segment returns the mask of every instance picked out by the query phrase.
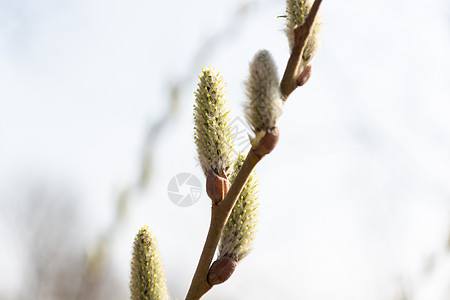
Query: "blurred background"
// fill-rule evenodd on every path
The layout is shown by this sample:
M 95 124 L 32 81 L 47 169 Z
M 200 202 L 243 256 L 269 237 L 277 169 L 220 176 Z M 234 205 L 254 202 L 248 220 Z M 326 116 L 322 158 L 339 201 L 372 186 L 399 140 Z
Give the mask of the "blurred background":
M 147 225 L 156 233 L 172 299 L 184 299 L 201 251 L 209 224 L 210 203 L 204 191 L 204 177 L 197 162 L 193 138 L 193 107 L 197 78 L 203 66 L 213 66 L 225 78 L 233 120 L 243 120 L 244 86 L 249 62 L 257 50 L 264 48 L 272 52 L 281 76 L 290 53 L 284 33 L 284 0 L 172 1 L 114 1 L 0 0 L 0 299 L 129 299 L 128 288 L 132 242 L 140 226 Z M 307 85 L 296 90 L 287 103 L 279 123 L 281 135 L 277 149 L 257 166 L 260 183 L 260 222 L 253 252 L 241 263 L 229 282 L 213 288 L 203 299 L 450 300 L 450 2 L 443 0 L 346 1 L 324 1 L 322 8 L 323 20 L 322 45 L 313 63 L 313 74 Z M 190 207 L 174 206 L 167 194 L 168 182 L 179 173 L 189 173 L 199 178 L 203 186 L 199 201 Z

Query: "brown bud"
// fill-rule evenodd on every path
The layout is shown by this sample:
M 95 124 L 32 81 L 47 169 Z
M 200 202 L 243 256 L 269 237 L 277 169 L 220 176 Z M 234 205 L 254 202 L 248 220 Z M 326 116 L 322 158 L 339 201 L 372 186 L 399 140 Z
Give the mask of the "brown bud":
M 309 64 L 304 68 L 297 78 L 297 85 L 299 86 L 303 86 L 309 79 L 312 73 L 312 66 Z
M 277 126 L 275 126 L 267 130 L 265 136 L 262 138 L 257 146 L 253 148 L 254 153 L 259 157 L 261 158 L 265 155 L 270 153 L 275 147 L 278 141 L 279 137 L 279 130 Z
M 207 279 L 210 286 L 216 285 L 224 282 L 230 278 L 234 271 L 237 265 L 237 260 L 228 256 L 224 256 L 213 263 L 209 270 Z
M 217 175 L 213 170 L 209 171 L 206 180 L 206 190 L 208 195 L 215 205 L 221 202 L 225 197 L 229 189 L 229 184 L 228 179 L 225 173 L 223 172 L 222 176 Z

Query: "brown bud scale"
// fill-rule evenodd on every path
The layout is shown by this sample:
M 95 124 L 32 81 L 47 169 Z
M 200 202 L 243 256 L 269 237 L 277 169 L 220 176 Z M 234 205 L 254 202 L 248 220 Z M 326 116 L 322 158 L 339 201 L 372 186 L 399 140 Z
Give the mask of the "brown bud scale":
M 312 72 L 312 67 L 309 63 L 309 65 L 307 65 L 299 75 L 297 79 L 297 85 L 299 86 L 303 86 L 308 81 L 311 76 Z
M 210 268 L 207 279 L 208 279 L 208 282 L 211 286 L 219 284 L 224 282 L 230 278 L 236 268 L 237 264 L 237 260 L 228 256 L 224 256 L 214 262 Z
M 262 138 L 257 146 L 253 148 L 254 153 L 259 157 L 261 158 L 267 154 L 268 154 L 274 149 L 277 144 L 279 137 L 279 130 L 277 126 L 275 126 L 267 130 L 265 136 Z
M 229 189 L 229 182 L 227 177 L 225 173 L 222 174 L 222 176 L 217 175 L 214 171 L 209 171 L 206 180 L 206 190 L 208 195 L 213 202 L 213 203 L 217 205 L 218 204 L 224 199 Z

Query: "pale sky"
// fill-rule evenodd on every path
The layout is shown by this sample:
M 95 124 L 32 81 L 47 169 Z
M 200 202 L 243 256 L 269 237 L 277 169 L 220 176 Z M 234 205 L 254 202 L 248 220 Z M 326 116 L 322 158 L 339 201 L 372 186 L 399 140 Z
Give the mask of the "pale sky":
M 322 3 L 324 27 L 321 47 L 313 63 L 313 75 L 308 84 L 290 97 L 279 121 L 281 136 L 278 147 L 257 166 L 260 185 L 260 222 L 253 252 L 241 263 L 229 281 L 214 288 L 203 299 L 299 299 L 368 300 L 393 299 L 402 288 L 409 290 L 417 300 L 450 300 L 450 254 L 445 248 L 450 229 L 450 6 L 446 0 L 417 1 L 327 1 Z M 155 174 L 149 190 L 137 195 L 126 222 L 114 244 L 113 255 L 125 289 L 128 283 L 130 254 L 134 235 L 141 226 L 148 225 L 157 236 L 172 298 L 183 299 L 195 269 L 209 224 L 209 201 L 205 192 L 193 207 L 181 208 L 171 203 L 167 194 L 167 184 L 177 173 L 188 172 L 205 181 L 195 159 L 192 108 L 198 75 L 202 66 L 213 66 L 225 78 L 233 118 L 243 118 L 244 86 L 249 62 L 258 49 L 270 50 L 282 74 L 288 57 L 288 44 L 283 32 L 284 1 L 253 1 L 238 26 L 229 25 L 243 1 L 81 1 L 63 2 L 59 1 L 3 0 L 0 4 L 0 193 L 13 196 L 22 178 L 40 178 L 71 186 L 81 194 L 87 236 L 92 238 L 106 227 L 112 218 L 112 200 L 120 189 L 136 180 L 140 154 L 147 128 L 166 110 L 169 80 L 184 80 L 177 117 L 168 124 L 154 148 L 156 157 Z M 20 286 L 15 244 L 0 248 L 0 283 L 0 289 L 10 290 Z M 231 27 L 232 31 L 209 51 L 205 40 Z M 15 234 L 0 220 L 0 239 L 6 240 Z M 424 275 L 425 262 L 431 257 L 436 260 L 432 275 Z M 192 58 L 203 44 L 201 60 L 193 64 Z M 0 205 L 5 205 L 8 196 L 0 200 Z

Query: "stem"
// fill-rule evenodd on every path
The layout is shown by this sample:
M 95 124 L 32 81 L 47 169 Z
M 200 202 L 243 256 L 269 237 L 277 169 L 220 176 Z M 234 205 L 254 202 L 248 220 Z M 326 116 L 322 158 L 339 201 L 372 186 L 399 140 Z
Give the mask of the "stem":
M 261 144 L 255 149 L 250 150 L 239 172 L 224 199 L 217 204 L 213 201 L 210 226 L 200 259 L 185 300 L 198 300 L 213 287 L 207 281 L 208 272 L 223 230 L 234 206 L 243 188 L 256 164 L 261 160 L 263 156 L 271 151 L 275 145 L 278 138 L 278 129 L 276 129 L 277 135 L 276 140 L 271 149 L 267 152 L 265 146 Z M 283 102 L 293 92 L 300 83 L 306 82 L 307 78 L 307 74 L 301 74 L 302 78 L 299 78 L 299 70 L 302 59 L 302 55 L 304 50 L 320 5 L 323 0 L 315 0 L 307 17 L 304 24 L 294 29 L 294 45 L 280 86 Z
M 222 232 L 234 206 L 243 188 L 256 164 L 260 161 L 262 157 L 258 155 L 257 156 L 252 148 L 248 154 L 241 168 L 223 201 L 222 201 L 217 205 L 213 203 L 212 210 L 210 227 L 208 233 L 201 256 L 187 295 L 185 299 L 188 300 L 195 300 L 199 299 L 212 288 L 207 281 L 207 277 L 210 266 Z
M 280 84 L 280 88 L 282 95 L 282 99 L 285 101 L 292 92 L 297 88 L 298 84 L 298 79 L 299 74 L 298 74 L 301 64 L 302 60 L 302 56 L 309 36 L 320 6 L 322 0 L 315 0 L 308 15 L 303 24 L 299 26 L 294 29 L 294 44 L 282 80 Z

